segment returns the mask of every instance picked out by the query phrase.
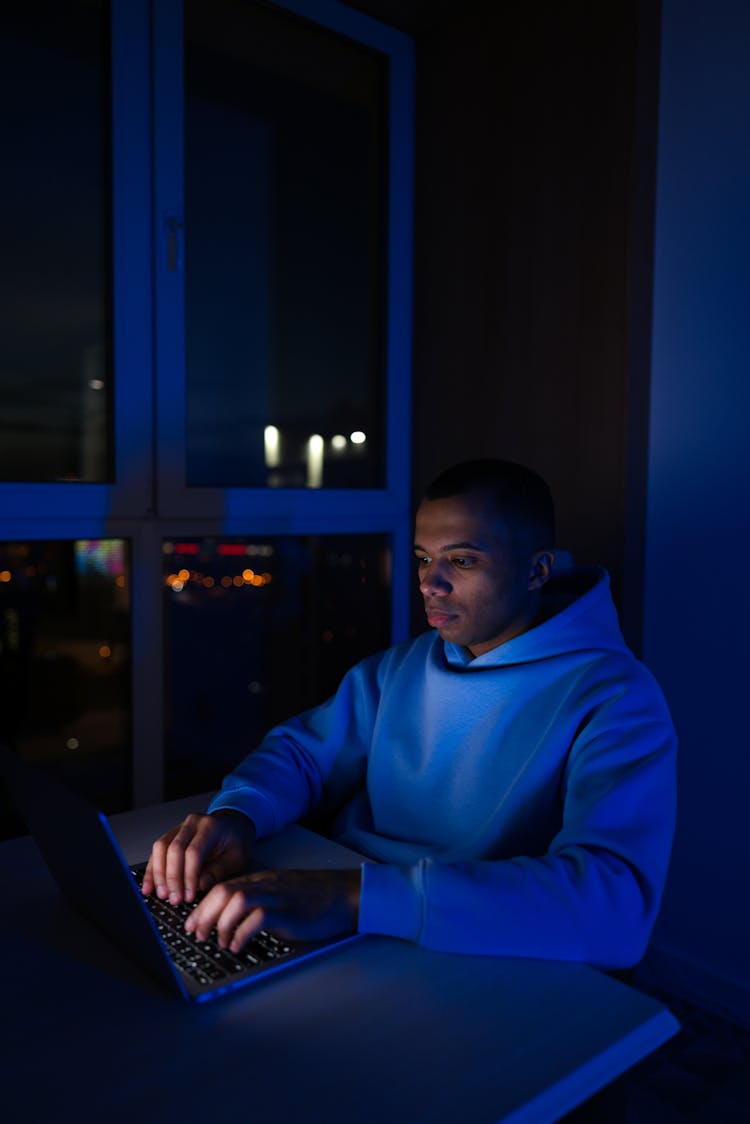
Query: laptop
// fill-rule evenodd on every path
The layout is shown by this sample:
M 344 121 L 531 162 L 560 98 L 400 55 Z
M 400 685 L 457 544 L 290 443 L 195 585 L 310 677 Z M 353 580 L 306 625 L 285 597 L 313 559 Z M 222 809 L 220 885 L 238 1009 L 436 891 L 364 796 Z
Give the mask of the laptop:
M 175 995 L 186 1001 L 203 1003 L 298 965 L 302 961 L 357 939 L 358 933 L 317 941 L 288 941 L 271 931 L 261 930 L 237 956 L 219 947 L 214 937 L 203 943 L 184 932 L 184 920 L 192 906 L 184 903 L 178 906 L 141 894 L 140 883 L 146 864 L 131 865 L 126 861 L 104 813 L 48 772 L 25 761 L 0 745 L 0 772 L 66 901 L 113 940 L 130 959 Z

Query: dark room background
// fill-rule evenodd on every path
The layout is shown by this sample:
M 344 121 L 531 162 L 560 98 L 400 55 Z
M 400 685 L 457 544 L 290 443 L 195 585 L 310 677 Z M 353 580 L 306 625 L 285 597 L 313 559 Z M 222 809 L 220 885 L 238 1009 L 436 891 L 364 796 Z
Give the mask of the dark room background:
M 410 414 L 408 364 L 399 371 L 403 406 L 392 427 L 402 426 L 401 458 L 393 460 L 392 505 L 361 516 L 341 502 L 330 529 L 398 537 L 403 558 L 409 503 L 437 470 L 465 456 L 498 455 L 527 462 L 548 477 L 558 498 L 560 543 L 582 561 L 600 561 L 609 568 L 626 638 L 662 683 L 680 735 L 680 811 L 673 863 L 661 918 L 644 968 L 666 987 L 750 1020 L 747 802 L 750 791 L 750 739 L 744 706 L 750 602 L 743 564 L 750 549 L 750 473 L 745 432 L 750 405 L 747 262 L 750 258 L 750 10 L 744 0 L 575 0 L 565 3 L 363 0 L 347 5 L 406 35 L 413 45 L 415 82 L 413 335 Z M 154 411 L 169 414 L 169 399 L 155 403 L 138 372 L 154 359 L 148 349 L 132 354 L 133 429 L 150 424 Z M 386 565 L 379 539 L 359 562 L 380 590 Z M 152 302 L 147 249 L 134 236 L 127 251 L 144 275 L 144 303 Z M 145 633 L 163 590 L 146 582 L 137 613 Z M 412 242 L 408 233 L 401 305 L 410 324 Z M 321 508 L 297 529 L 302 538 L 321 528 L 327 517 Z M 264 549 L 271 543 L 275 517 L 270 503 L 263 509 Z M 17 537 L 25 512 L 7 507 L 2 518 Z M 226 506 L 227 534 L 241 536 L 242 519 Z M 120 171 L 130 183 L 143 174 L 132 164 Z M 411 628 L 422 628 L 417 605 L 412 606 Z M 169 172 L 168 145 L 156 153 Z M 266 564 L 252 563 L 263 585 Z M 109 554 L 101 565 L 121 565 Z

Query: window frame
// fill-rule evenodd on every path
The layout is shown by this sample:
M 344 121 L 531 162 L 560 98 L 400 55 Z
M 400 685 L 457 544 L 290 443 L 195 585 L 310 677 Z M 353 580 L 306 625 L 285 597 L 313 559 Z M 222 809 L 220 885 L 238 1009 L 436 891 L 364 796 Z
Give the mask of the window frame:
M 184 271 L 168 269 L 168 219 L 175 219 L 178 235 L 184 214 L 182 131 L 182 0 L 111 0 L 112 134 L 112 307 L 114 395 L 114 481 L 110 483 L 0 483 L 3 540 L 122 538 L 129 540 L 131 573 L 132 745 L 134 806 L 160 800 L 163 789 L 164 670 L 162 540 L 187 535 L 387 534 L 392 544 L 391 636 L 394 643 L 408 635 L 411 558 L 411 375 L 412 341 L 414 80 L 413 44 L 409 37 L 333 0 L 275 0 L 275 5 L 386 54 L 390 79 L 386 316 L 386 486 L 381 489 L 264 489 L 187 487 L 185 481 L 185 422 Z

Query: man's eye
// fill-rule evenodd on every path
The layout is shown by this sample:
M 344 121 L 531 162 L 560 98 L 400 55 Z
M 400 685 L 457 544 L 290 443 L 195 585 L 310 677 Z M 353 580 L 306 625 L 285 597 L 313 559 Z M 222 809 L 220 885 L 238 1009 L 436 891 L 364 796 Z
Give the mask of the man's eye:
M 457 556 L 452 559 L 453 564 L 459 568 L 467 568 L 473 564 L 473 559 L 467 557 L 461 556 Z
M 422 566 L 428 564 L 430 560 L 427 556 L 416 556 L 416 561 L 418 566 Z

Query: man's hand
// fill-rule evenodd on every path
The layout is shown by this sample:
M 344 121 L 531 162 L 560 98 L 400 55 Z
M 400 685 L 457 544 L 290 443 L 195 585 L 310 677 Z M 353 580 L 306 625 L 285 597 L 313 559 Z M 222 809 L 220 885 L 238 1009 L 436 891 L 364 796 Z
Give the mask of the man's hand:
M 270 929 L 289 940 L 313 940 L 356 932 L 360 894 L 361 872 L 356 870 L 284 870 L 255 872 L 215 885 L 184 922 L 186 931 L 194 933 L 198 940 L 206 940 L 215 927 L 219 945 L 237 953 L 259 928 Z
M 160 899 L 168 898 L 172 904 L 193 901 L 198 891 L 205 891 L 218 882 L 247 868 L 250 864 L 255 836 L 255 829 L 251 821 L 240 813 L 221 812 L 213 815 L 190 814 L 181 823 L 167 832 L 154 843 L 142 883 L 142 893 L 147 895 L 154 891 Z

